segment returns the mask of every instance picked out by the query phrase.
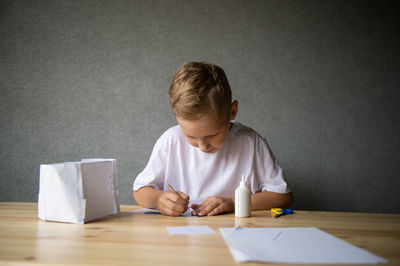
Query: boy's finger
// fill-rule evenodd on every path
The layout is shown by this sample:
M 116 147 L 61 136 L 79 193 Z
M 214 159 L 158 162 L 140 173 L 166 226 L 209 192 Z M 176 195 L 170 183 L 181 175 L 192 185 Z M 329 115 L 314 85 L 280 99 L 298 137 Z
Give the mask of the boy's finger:
M 175 193 L 173 193 L 175 194 L 170 197 L 170 200 L 177 204 L 181 204 L 182 205 L 188 206 L 189 202 L 189 201 L 183 198 Z
M 192 204 L 191 207 L 193 209 L 192 214 L 194 215 L 198 215 L 197 208 L 198 210 L 199 204 Z
M 169 191 L 165 192 L 167 193 L 167 198 L 171 201 L 176 202 L 174 203 L 184 204 L 188 204 L 188 201 L 187 201 L 182 197 L 178 194 L 174 192 Z
M 208 205 L 212 203 L 207 199 L 202 202 L 202 203 L 198 205 L 196 209 L 196 213 L 194 213 L 201 216 L 205 214 L 204 213 Z
M 211 216 L 216 215 L 223 212 L 224 211 L 222 206 L 220 205 L 216 206 L 215 208 L 206 214 L 209 216 Z
M 169 200 L 169 201 L 164 202 L 164 209 L 167 214 L 173 216 L 178 216 L 185 212 L 186 211 L 188 207 L 184 204 L 180 204 Z
M 189 202 L 188 198 L 190 198 L 186 195 L 185 199 L 183 196 L 186 194 L 183 194 L 182 196 L 179 194 L 174 192 L 170 192 L 168 198 L 173 202 L 177 204 L 186 205 L 184 206 L 188 207 Z
M 184 200 L 189 201 L 190 197 L 186 194 L 180 191 L 178 191 L 176 192 L 180 195 L 179 196 L 183 198 Z
M 160 204 L 158 209 L 162 214 L 166 215 L 173 216 L 172 210 L 169 209 L 165 204 L 161 203 Z
M 202 215 L 206 215 L 210 212 L 217 207 L 218 207 L 219 204 L 215 202 L 211 202 L 205 206 L 200 210 L 199 211 L 199 215 L 204 216 Z
M 191 207 L 194 211 L 195 210 L 201 205 L 197 204 L 192 204 Z
M 196 210 L 196 214 L 200 216 L 201 216 L 205 215 L 206 211 L 206 207 L 204 205 L 200 205 L 198 209 Z

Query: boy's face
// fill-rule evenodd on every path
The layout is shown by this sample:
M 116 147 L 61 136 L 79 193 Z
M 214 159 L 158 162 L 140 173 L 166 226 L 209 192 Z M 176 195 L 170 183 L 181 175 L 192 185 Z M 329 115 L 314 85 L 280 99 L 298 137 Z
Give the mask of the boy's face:
M 229 133 L 230 125 L 230 120 L 232 120 L 236 117 L 237 109 L 237 100 L 232 105 L 230 113 L 230 118 L 221 123 L 221 122 L 214 118 L 213 116 L 205 114 L 196 120 L 187 120 L 177 117 L 177 120 L 180 126 L 182 131 L 190 144 L 195 147 L 199 148 L 202 152 L 209 153 L 213 153 L 217 152 L 219 148 L 223 145 Z

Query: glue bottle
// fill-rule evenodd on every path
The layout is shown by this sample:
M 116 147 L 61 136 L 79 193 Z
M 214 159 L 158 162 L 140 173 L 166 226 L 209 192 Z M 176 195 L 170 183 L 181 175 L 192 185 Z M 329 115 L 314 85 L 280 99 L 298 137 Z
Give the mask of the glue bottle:
M 249 217 L 251 213 L 251 193 L 247 186 L 246 187 L 245 179 L 244 175 L 242 175 L 242 179 L 240 183 L 239 187 L 236 188 L 235 193 L 235 216 L 238 217 Z

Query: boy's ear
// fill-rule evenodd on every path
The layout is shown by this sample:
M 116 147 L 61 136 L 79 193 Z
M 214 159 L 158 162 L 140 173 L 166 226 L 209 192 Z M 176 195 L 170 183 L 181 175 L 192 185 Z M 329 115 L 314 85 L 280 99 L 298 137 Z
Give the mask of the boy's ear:
M 238 110 L 238 101 L 236 100 L 232 102 L 230 110 L 230 120 L 234 120 L 237 114 Z

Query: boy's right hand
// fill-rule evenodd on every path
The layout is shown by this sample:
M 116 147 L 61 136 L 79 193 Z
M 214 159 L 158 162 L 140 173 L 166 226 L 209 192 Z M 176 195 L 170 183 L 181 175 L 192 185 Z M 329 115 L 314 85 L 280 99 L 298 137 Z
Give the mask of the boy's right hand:
M 172 216 L 179 216 L 185 212 L 188 208 L 189 200 L 189 196 L 182 192 L 178 191 L 177 192 L 177 193 L 170 191 L 164 191 L 159 197 L 157 201 L 156 207 L 162 214 Z

